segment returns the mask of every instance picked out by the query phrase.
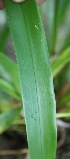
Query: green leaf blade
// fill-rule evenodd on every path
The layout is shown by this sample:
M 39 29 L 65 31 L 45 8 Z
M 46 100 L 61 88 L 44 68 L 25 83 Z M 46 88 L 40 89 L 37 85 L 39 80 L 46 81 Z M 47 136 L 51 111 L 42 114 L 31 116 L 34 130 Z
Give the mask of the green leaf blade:
M 19 69 L 21 83 L 22 95 L 24 106 L 25 117 L 27 130 L 27 135 L 28 139 L 29 149 L 31 159 L 53 159 L 55 158 L 56 144 L 56 119 L 55 104 L 53 88 L 52 77 L 50 66 L 48 58 L 48 53 L 46 41 L 45 36 L 43 29 L 42 24 L 36 3 L 35 1 L 29 0 L 22 4 L 14 4 L 13 2 L 6 0 L 6 5 L 7 13 L 9 17 L 9 22 L 11 31 L 16 53 Z M 53 145 L 53 150 L 52 148 Z

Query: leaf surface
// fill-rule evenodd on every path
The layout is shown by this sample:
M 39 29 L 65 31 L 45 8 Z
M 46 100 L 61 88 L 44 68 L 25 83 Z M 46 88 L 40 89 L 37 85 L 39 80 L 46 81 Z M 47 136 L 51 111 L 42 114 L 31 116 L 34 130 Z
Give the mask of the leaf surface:
M 7 13 L 9 20 L 10 29 L 11 31 L 15 49 L 19 70 L 20 78 L 22 93 L 22 98 L 24 105 L 24 109 L 26 125 L 28 142 L 29 147 L 30 157 L 32 159 L 53 159 L 55 158 L 56 148 L 56 111 L 54 94 L 53 87 L 53 83 L 51 71 L 51 67 L 49 61 L 47 45 L 42 23 L 38 8 L 36 4 L 35 0 L 28 0 L 20 4 L 13 3 L 12 1 L 6 0 L 6 7 Z

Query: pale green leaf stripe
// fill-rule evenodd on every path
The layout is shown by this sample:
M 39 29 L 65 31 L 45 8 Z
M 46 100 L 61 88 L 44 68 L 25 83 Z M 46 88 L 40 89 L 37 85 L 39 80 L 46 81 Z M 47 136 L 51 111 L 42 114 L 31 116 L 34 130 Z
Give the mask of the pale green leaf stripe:
M 57 56 L 55 60 L 52 64 L 52 72 L 54 77 L 58 74 L 63 67 L 70 61 L 70 47 L 68 48 L 61 53 L 58 57 Z
M 21 107 L 17 107 L 19 108 L 14 108 L 9 111 L 2 114 L 0 114 L 0 134 L 1 134 L 11 126 L 13 122 L 17 119 L 17 115 L 18 117 L 20 110 L 21 112 Z
M 56 116 L 56 118 L 59 118 L 70 117 L 70 113 L 57 113 Z
M 48 57 L 48 53 L 45 35 L 44 32 L 41 20 L 37 6 L 35 0 L 27 0 L 27 1 L 20 4 L 16 4 L 11 1 L 7 0 L 6 1 L 6 7 L 8 18 L 13 40 L 14 42 L 15 50 L 17 58 L 20 76 L 21 85 L 22 93 L 22 97 L 24 105 L 25 118 L 26 124 L 28 143 L 29 147 L 30 157 L 32 159 L 53 159 L 55 158 L 56 148 L 56 111 L 54 94 L 51 70 Z

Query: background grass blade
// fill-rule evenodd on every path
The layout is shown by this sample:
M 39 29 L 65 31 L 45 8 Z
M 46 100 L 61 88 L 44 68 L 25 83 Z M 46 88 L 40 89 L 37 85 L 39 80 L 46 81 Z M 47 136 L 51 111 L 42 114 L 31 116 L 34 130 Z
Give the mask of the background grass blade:
M 70 117 L 70 113 L 57 113 L 56 116 L 56 118 L 59 118 Z
M 11 96 L 15 99 L 17 100 L 21 100 L 20 96 L 16 93 L 13 86 L 5 80 L 1 79 L 0 80 L 0 90 L 1 90 L 7 94 Z
M 8 39 L 10 31 L 9 32 L 9 27 L 7 25 L 4 30 L 3 28 L 3 31 L 0 32 L 0 51 L 5 51 L 6 48 L 5 47 L 6 40 Z
M 55 47 L 56 43 L 57 30 L 56 25 L 57 19 L 57 15 L 58 1 L 54 0 L 48 0 L 44 3 L 43 4 L 41 7 L 41 10 L 43 18 L 44 21 L 47 34 L 48 43 L 49 51 L 50 54 L 54 54 Z M 48 29 L 48 33 L 47 31 Z
M 64 19 L 66 15 L 67 9 L 69 8 L 70 4 L 70 0 L 65 1 L 67 0 L 58 0 L 58 4 L 57 13 L 57 27 L 62 24 Z
M 19 114 L 21 110 L 21 107 L 16 108 L 10 110 L 10 111 L 3 113 L 0 115 L 0 134 L 1 134 L 10 127 L 13 122 L 17 119 L 17 117 Z
M 44 32 L 41 20 L 37 6 L 35 0 L 27 0 L 27 1 L 20 4 L 16 4 L 11 1 L 7 0 L 6 1 L 6 9 L 9 20 L 9 23 L 15 48 L 15 52 L 16 52 L 19 69 L 21 85 L 22 93 L 22 97 L 24 105 L 25 118 L 26 124 L 28 143 L 29 147 L 30 157 L 32 159 L 53 159 L 55 158 L 56 146 L 56 114 L 55 101 L 53 87 L 52 77 L 50 64 L 49 63 L 48 52 L 45 35 Z
M 63 52 L 62 54 L 58 55 L 59 56 L 55 58 L 57 59 L 52 63 L 52 72 L 54 77 L 58 74 L 63 67 L 70 61 L 70 47 L 68 48 L 64 51 Z
M 9 81 L 11 83 L 12 83 L 16 90 L 20 93 L 19 80 L 18 70 L 16 65 L 12 60 L 2 53 L 0 51 L 0 76 L 5 79 Z

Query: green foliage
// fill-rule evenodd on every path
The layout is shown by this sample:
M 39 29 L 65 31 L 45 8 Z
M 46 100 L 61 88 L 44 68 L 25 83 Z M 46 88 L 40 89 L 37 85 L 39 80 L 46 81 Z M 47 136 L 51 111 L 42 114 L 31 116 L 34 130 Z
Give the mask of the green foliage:
M 17 55 L 17 60 L 21 58 L 21 53 L 24 53 L 22 56 L 25 60 L 18 61 L 21 81 L 21 86 L 23 81 L 23 85 L 24 89 L 22 89 L 23 95 L 25 98 L 24 103 L 24 107 L 28 104 L 28 109 L 24 110 L 29 114 L 26 118 L 26 123 L 29 118 L 30 114 L 30 119 L 28 122 L 29 129 L 31 125 L 34 127 L 35 132 L 39 131 L 35 129 L 38 127 L 41 126 L 37 124 L 36 128 L 35 127 L 36 122 L 34 119 L 35 117 L 38 118 L 38 111 L 40 111 L 39 115 L 41 124 L 42 135 L 44 132 L 45 123 L 47 122 L 47 128 L 49 122 L 52 123 L 50 119 L 52 119 L 49 110 L 51 108 L 47 104 L 48 111 L 47 113 L 43 108 L 44 103 L 50 102 L 50 91 L 49 87 L 50 83 L 49 77 L 50 75 L 49 62 L 47 63 L 48 60 L 46 58 L 48 52 L 46 48 L 45 37 L 42 28 L 38 22 L 40 20 L 40 16 L 38 20 L 38 13 L 37 9 L 33 10 L 33 2 L 30 2 L 31 6 L 28 1 L 23 4 L 17 6 L 15 10 L 16 5 L 6 0 L 8 4 L 11 4 L 10 9 L 12 8 L 11 12 L 9 11 L 11 15 L 13 25 L 13 29 L 11 28 L 15 46 L 15 48 Z M 52 69 L 53 76 L 54 80 L 54 86 L 57 104 L 57 109 L 56 118 L 61 118 L 69 122 L 70 120 L 70 19 L 69 21 L 70 15 L 69 13 L 70 9 L 70 0 L 48 0 L 40 6 L 41 14 L 45 30 L 45 32 L 48 42 L 49 52 Z M 15 120 L 18 125 L 22 123 L 21 110 L 17 107 L 20 106 L 22 110 L 22 106 L 20 86 L 17 64 L 10 59 L 5 53 L 13 52 L 13 47 L 11 46 L 10 33 L 5 11 L 0 11 L 0 15 L 4 14 L 5 18 L 1 18 L 0 23 L 0 114 L 1 112 L 0 119 L 0 133 L 2 133 L 10 127 L 12 127 L 15 122 Z M 32 114 L 36 106 L 37 109 L 37 95 L 38 94 L 39 104 L 41 104 L 42 110 L 39 106 L 39 110 L 37 110 L 37 114 Z M 48 66 L 49 74 L 48 72 L 48 77 L 46 80 L 47 71 L 46 66 Z M 47 131 L 45 127 L 45 134 L 49 134 L 49 130 Z M 18 30 L 19 38 L 16 36 L 17 28 Z M 47 120 L 47 116 L 44 114 L 48 114 L 49 111 L 49 119 Z M 10 44 L 10 48 L 7 49 L 8 45 L 8 41 Z M 48 129 L 52 129 L 51 123 L 50 125 Z M 17 13 L 18 20 L 15 18 Z M 22 37 L 23 42 L 19 40 Z M 30 105 L 33 106 L 31 111 Z M 24 74 L 22 74 L 22 70 L 24 70 Z M 47 80 L 48 86 L 45 84 Z M 16 116 L 19 120 L 16 121 Z M 18 22 L 16 24 L 14 19 Z M 47 87 L 48 92 L 45 91 Z M 8 118 L 5 117 L 7 113 Z M 22 26 L 21 31 L 19 28 Z M 30 98 L 32 100 L 26 100 Z M 33 143 L 31 147 L 33 149 Z M 49 152 L 52 152 L 51 148 Z M 44 61 L 42 60 L 45 56 Z M 27 3 L 28 5 L 30 7 L 27 7 Z M 13 110 L 12 108 L 16 106 Z M 27 11 L 30 9 L 30 12 Z M 23 43 L 23 46 L 20 45 Z M 22 69 L 19 67 L 22 66 Z M 37 12 L 35 15 L 35 11 Z M 51 112 L 54 110 L 50 110 Z M 30 93 L 27 92 L 30 91 Z M 47 92 L 47 97 L 46 95 Z M 35 101 L 36 98 L 36 103 Z M 43 117 L 42 115 L 43 112 Z M 23 116 L 24 118 L 24 113 Z M 7 124 L 8 121 L 8 126 Z M 31 129 L 32 131 L 32 126 Z M 48 139 L 49 141 L 49 136 Z M 53 138 L 52 141 L 53 143 Z
M 0 89 L 5 92 L 9 95 L 13 97 L 14 99 L 19 100 L 20 99 L 18 95 L 16 94 L 14 89 L 11 84 L 9 84 L 6 80 L 2 79 L 0 79 Z
M 16 92 L 20 93 L 20 89 L 19 80 L 18 70 L 16 64 L 6 56 L 0 52 L 0 74 L 1 78 L 2 78 L 6 80 L 11 84 L 13 84 L 11 85 L 15 88 Z
M 56 112 L 54 96 L 52 79 L 51 70 L 48 57 L 48 52 L 46 40 L 41 20 L 38 9 L 36 5 L 36 2 L 31 0 L 21 4 L 16 4 L 15 7 L 13 2 L 7 0 L 6 2 L 6 6 L 7 12 L 9 19 L 9 23 L 14 43 L 15 51 L 16 53 L 19 70 L 21 85 L 22 93 L 22 97 L 24 105 L 25 117 L 26 124 L 29 149 L 31 159 L 37 159 L 35 158 L 41 159 L 45 158 L 44 159 L 48 158 L 53 159 L 55 158 L 56 146 Z M 18 40 L 18 36 L 20 40 L 19 42 Z M 53 148 L 52 150 L 52 146 L 53 144 Z
M 60 113 L 56 114 L 56 117 L 59 118 L 70 117 L 70 113 Z
M 9 128 L 15 119 L 16 119 L 20 112 L 21 108 L 22 107 L 18 107 L 18 108 L 11 109 L 11 110 L 0 115 L 0 134 L 4 132 L 5 130 Z
M 53 76 L 55 77 L 62 69 L 69 61 L 70 63 L 70 47 L 68 48 L 62 52 L 59 56 L 57 56 L 52 64 L 52 68 Z
M 47 0 L 41 7 L 41 12 L 44 25 L 47 37 L 48 42 L 49 50 L 50 55 L 55 54 L 58 52 L 59 52 L 65 48 L 68 48 L 66 47 L 70 46 L 70 18 L 69 14 L 70 8 L 70 0 Z

